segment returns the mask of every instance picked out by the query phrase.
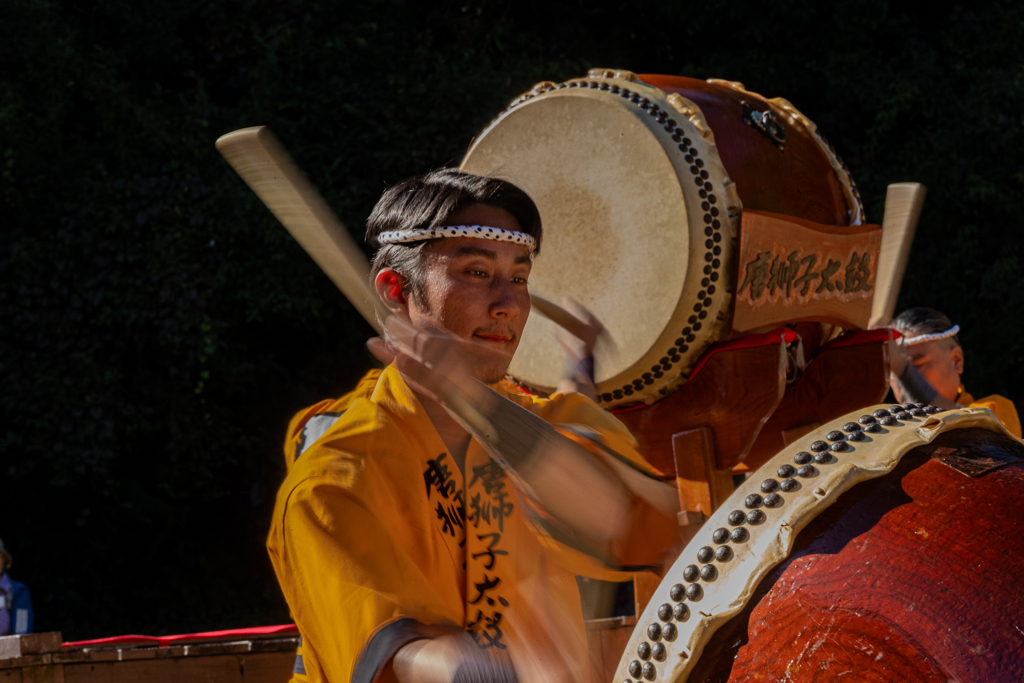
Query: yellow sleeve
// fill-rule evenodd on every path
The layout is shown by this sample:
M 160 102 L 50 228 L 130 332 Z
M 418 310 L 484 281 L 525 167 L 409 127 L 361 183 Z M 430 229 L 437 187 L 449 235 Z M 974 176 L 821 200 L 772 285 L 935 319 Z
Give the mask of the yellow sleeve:
M 296 481 L 303 472 L 292 472 L 279 496 L 267 545 L 280 584 L 303 639 L 304 664 L 311 680 L 369 682 L 400 646 L 425 634 L 416 632 L 418 625 L 445 624 L 461 626 L 461 613 L 435 589 L 438 573 L 450 566 L 451 558 L 438 558 L 437 564 L 410 557 L 405 536 L 430 534 L 431 529 L 415 529 L 397 513 L 389 509 L 365 481 L 364 459 L 335 453 L 325 470 Z M 305 461 L 295 469 L 307 470 Z
M 992 395 L 970 403 L 970 407 L 980 407 L 990 409 L 1010 432 L 1021 439 L 1022 433 L 1021 424 L 1014 403 L 1008 399 L 999 395 Z
M 313 417 L 329 410 L 334 401 L 329 399 L 319 402 L 295 414 L 290 421 L 287 431 L 283 450 L 286 466 L 286 470 L 290 470 L 298 456 L 302 440 L 303 426 Z
M 312 417 L 328 413 L 343 413 L 357 398 L 368 397 L 373 391 L 383 371 L 379 369 L 371 369 L 360 380 L 354 389 L 340 398 L 323 400 L 298 412 L 292 417 L 287 430 L 283 451 L 287 470 L 291 469 L 300 454 L 300 450 L 303 446 L 303 429 Z

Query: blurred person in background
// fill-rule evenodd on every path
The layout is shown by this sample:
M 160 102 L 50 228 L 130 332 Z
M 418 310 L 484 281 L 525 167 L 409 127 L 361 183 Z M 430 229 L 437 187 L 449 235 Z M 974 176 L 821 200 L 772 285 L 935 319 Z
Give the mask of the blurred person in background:
M 8 572 L 13 563 L 13 557 L 6 549 L 1 539 L 0 541 L 0 636 L 28 634 L 33 632 L 34 622 L 34 613 L 32 609 L 30 596 L 28 588 L 22 583 L 12 580 Z
M 890 326 L 900 332 L 902 338 L 892 345 L 890 357 L 890 384 L 897 401 L 927 403 L 946 409 L 961 407 L 982 407 L 991 410 L 1009 431 L 1020 439 L 1021 425 L 1014 403 L 1001 395 L 991 395 L 977 400 L 966 391 L 961 379 L 964 368 L 964 353 L 958 338 L 959 326 L 953 324 L 947 316 L 933 309 L 919 307 L 906 310 L 894 319 Z

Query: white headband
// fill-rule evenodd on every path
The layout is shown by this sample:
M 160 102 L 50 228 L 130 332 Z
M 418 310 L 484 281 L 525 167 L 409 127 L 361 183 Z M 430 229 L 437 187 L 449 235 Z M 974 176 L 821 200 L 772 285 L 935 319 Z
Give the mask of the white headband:
M 935 341 L 951 337 L 957 334 L 960 329 L 958 325 L 954 325 L 953 327 L 943 332 L 916 336 L 911 338 L 904 338 L 903 343 L 905 346 L 909 346 L 931 341 Z
M 536 239 L 527 233 L 477 225 L 465 226 L 443 226 L 434 228 L 414 229 L 384 232 L 377 239 L 382 244 L 401 244 L 447 237 L 465 237 L 510 242 L 527 246 L 531 253 L 536 250 Z

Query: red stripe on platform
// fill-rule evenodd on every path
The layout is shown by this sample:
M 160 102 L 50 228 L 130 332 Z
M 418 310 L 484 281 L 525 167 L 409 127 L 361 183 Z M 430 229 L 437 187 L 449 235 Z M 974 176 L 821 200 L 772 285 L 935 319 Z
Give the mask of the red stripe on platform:
M 156 637 L 141 635 L 127 635 L 91 640 L 63 643 L 63 647 L 94 647 L 124 644 L 147 644 L 165 647 L 174 644 L 183 644 L 197 641 L 220 640 L 244 640 L 251 637 L 297 633 L 297 628 L 293 623 L 284 625 L 256 627 Z

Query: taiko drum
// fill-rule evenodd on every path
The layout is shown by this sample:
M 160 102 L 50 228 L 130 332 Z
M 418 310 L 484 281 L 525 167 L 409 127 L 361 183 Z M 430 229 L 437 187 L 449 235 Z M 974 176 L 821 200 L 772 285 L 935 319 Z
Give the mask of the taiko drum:
M 575 300 L 595 314 L 607 328 L 609 340 L 594 353 L 599 400 L 607 407 L 654 401 L 677 388 L 706 346 L 728 334 L 731 298 L 735 285 L 734 245 L 742 208 L 765 210 L 830 225 L 855 225 L 863 220 L 862 206 L 848 171 L 812 123 L 784 99 L 765 99 L 735 83 L 595 70 L 585 78 L 558 83 L 544 82 L 516 100 L 476 138 L 461 165 L 464 170 L 506 178 L 525 189 L 538 204 L 544 224 L 544 243 L 531 278 L 531 288 L 546 298 Z M 548 320 L 532 315 L 509 373 L 528 388 L 550 392 L 564 373 L 565 358 Z

